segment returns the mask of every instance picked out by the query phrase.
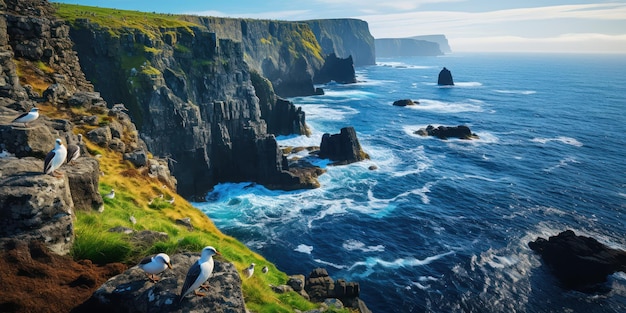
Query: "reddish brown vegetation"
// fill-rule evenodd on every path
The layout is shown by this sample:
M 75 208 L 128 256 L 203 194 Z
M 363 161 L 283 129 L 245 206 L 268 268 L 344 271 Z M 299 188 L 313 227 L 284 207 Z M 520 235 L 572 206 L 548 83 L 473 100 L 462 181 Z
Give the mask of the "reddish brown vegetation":
M 109 278 L 124 271 L 127 267 L 120 263 L 114 263 L 103 266 L 97 266 L 87 260 L 76 262 L 69 256 L 60 256 L 52 253 L 39 242 L 33 242 L 29 244 L 19 242 L 17 243 L 8 243 L 0 254 L 0 308 L 0 312 L 68 312 L 87 300 L 95 290 Z

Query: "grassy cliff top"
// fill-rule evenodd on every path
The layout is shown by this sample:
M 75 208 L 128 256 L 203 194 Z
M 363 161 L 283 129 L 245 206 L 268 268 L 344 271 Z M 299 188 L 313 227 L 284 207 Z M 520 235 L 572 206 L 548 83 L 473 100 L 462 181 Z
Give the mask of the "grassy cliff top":
M 147 34 L 155 36 L 160 33 L 160 29 L 165 28 L 179 28 L 186 29 L 189 33 L 193 33 L 191 28 L 204 28 L 204 26 L 183 20 L 181 15 L 152 13 L 136 11 L 78 5 L 57 3 L 53 3 L 56 10 L 56 15 L 70 23 L 77 26 L 77 20 L 86 19 L 93 23 L 104 26 L 108 28 L 112 35 L 118 35 L 126 29 L 137 29 Z

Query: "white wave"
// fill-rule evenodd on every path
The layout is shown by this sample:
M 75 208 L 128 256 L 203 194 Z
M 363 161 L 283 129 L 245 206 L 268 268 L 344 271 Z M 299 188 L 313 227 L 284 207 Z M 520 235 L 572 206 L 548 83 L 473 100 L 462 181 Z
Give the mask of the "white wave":
M 388 62 L 376 62 L 376 65 L 379 66 L 388 67 L 392 67 L 396 69 L 429 69 L 438 68 L 435 66 L 413 65 L 402 62 L 396 62 L 390 61 Z
M 483 107 L 482 109 L 483 102 L 479 100 L 473 99 L 469 99 L 465 101 L 461 102 L 446 102 L 437 100 L 425 99 L 418 99 L 419 104 L 408 106 L 405 108 L 422 111 L 429 111 L 445 113 L 477 112 L 483 112 Z
M 559 164 L 553 166 L 545 169 L 542 169 L 547 172 L 550 172 L 556 169 L 564 167 L 571 163 L 579 163 L 576 159 L 569 157 L 559 161 Z
M 306 254 L 311 254 L 313 250 L 313 247 L 311 246 L 306 245 L 302 244 L 299 244 L 294 250 L 294 251 Z
M 482 86 L 482 83 L 478 82 L 456 82 L 455 81 L 454 86 L 461 87 L 477 87 Z
M 343 265 L 336 264 L 331 262 L 324 261 L 320 259 L 314 259 L 315 262 L 326 265 L 331 266 L 338 269 L 344 269 L 348 268 L 347 266 Z
M 429 285 L 423 285 L 420 283 L 416 282 L 412 282 L 411 284 L 422 290 L 427 290 L 431 288 L 431 285 L 427 284 Z
M 349 269 L 352 270 L 358 267 L 364 266 L 367 268 L 372 268 L 378 265 L 386 268 L 395 269 L 403 267 L 414 267 L 427 265 L 444 257 L 455 253 L 453 250 L 448 252 L 428 257 L 422 260 L 415 258 L 399 258 L 392 261 L 386 261 L 380 258 L 369 257 L 364 261 L 360 261 L 353 264 Z
M 498 93 L 511 94 L 532 95 L 531 94 L 536 94 L 536 91 L 532 90 L 493 90 Z
M 569 145 L 578 147 L 582 147 L 584 145 L 583 144 L 574 138 L 562 136 L 554 138 L 534 138 L 530 141 L 535 142 L 537 142 L 543 144 L 554 141 Z
M 626 198 L 626 193 L 618 193 L 619 196 Z
M 385 247 L 382 245 L 371 246 L 367 246 L 362 242 L 352 239 L 350 239 L 343 242 L 342 246 L 343 248 L 348 251 L 352 251 L 373 252 L 381 252 L 385 250 Z

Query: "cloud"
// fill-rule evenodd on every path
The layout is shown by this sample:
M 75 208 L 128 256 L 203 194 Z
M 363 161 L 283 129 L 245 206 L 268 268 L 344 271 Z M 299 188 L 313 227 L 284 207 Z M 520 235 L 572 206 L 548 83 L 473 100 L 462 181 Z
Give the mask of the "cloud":
M 415 10 L 424 4 L 441 3 L 461 2 L 467 0 L 400 0 L 392 1 L 370 0 L 363 0 L 359 1 L 349 0 L 317 0 L 317 2 L 329 6 L 341 6 L 351 10 L 357 9 L 364 11 L 386 11 L 390 9 L 398 11 L 407 10 Z M 360 8 L 367 8 L 365 9 L 359 9 Z

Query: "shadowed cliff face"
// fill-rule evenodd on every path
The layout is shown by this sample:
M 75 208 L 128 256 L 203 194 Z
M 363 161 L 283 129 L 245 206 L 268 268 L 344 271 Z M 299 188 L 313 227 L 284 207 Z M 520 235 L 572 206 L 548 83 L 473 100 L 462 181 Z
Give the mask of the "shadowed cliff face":
M 356 19 L 326 19 L 324 20 L 311 20 L 306 22 L 314 33 L 322 49 L 324 55 L 334 54 L 340 58 L 347 58 L 351 56 L 355 66 L 360 66 L 375 65 L 375 60 L 376 56 L 373 36 L 370 34 L 367 22 Z

